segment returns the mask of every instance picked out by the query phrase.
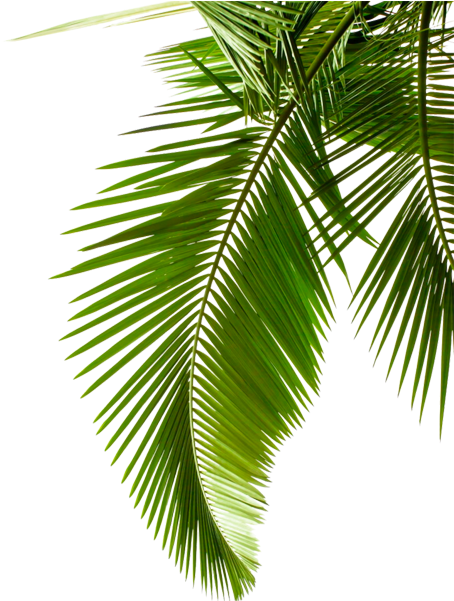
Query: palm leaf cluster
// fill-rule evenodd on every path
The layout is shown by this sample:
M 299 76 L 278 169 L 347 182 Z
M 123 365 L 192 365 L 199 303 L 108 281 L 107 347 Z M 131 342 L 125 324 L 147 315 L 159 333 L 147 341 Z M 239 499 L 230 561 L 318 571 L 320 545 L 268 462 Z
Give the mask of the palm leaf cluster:
M 93 337 L 70 356 L 79 355 L 102 344 L 104 349 L 78 376 L 100 367 L 102 372 L 84 393 L 89 394 L 132 362 L 136 369 L 99 414 L 100 430 L 115 428 L 106 447 L 117 446 L 114 462 L 125 453 L 130 459 L 123 478 L 132 480 L 131 495 L 185 574 L 200 575 L 203 588 L 241 598 L 253 587 L 258 549 L 252 526 L 262 521 L 266 502 L 263 494 L 277 448 L 304 419 L 304 412 L 319 389 L 322 342 L 332 314 L 332 292 L 323 266 L 333 260 L 347 278 L 342 251 L 354 238 L 377 249 L 353 297 L 364 311 L 360 327 L 382 298 L 384 303 L 374 337 L 379 353 L 392 330 L 396 335 L 390 369 L 400 348 L 405 350 L 401 384 L 415 353 L 416 365 L 412 402 L 422 381 L 422 413 L 438 350 L 441 345 L 441 429 L 454 333 L 453 252 L 454 227 L 452 127 L 453 88 L 448 81 L 453 58 L 446 48 L 454 33 L 446 22 L 447 2 L 257 2 L 215 1 L 161 4 L 155 12 L 150 9 L 99 18 L 97 22 L 153 16 L 198 9 L 211 33 L 200 39 L 171 46 L 147 58 L 179 92 L 178 98 L 150 115 L 159 121 L 134 132 L 153 137 L 153 131 L 196 127 L 194 135 L 148 150 L 143 156 L 103 167 L 109 169 L 140 167 L 144 170 L 106 189 L 100 199 L 75 207 L 81 209 L 118 205 L 118 214 L 66 232 L 71 233 L 114 226 L 115 232 L 82 249 L 98 253 L 57 278 L 119 264 L 118 272 L 74 300 L 90 300 L 72 319 L 85 321 L 64 338 L 93 330 Z M 366 228 L 401 192 L 407 197 L 380 245 Z M 373 174 L 361 177 L 349 194 L 341 195 L 340 184 L 367 168 Z M 343 170 L 335 170 L 335 160 L 362 149 Z M 91 24 L 77 21 L 66 28 Z M 38 35 L 66 29 L 63 25 Z

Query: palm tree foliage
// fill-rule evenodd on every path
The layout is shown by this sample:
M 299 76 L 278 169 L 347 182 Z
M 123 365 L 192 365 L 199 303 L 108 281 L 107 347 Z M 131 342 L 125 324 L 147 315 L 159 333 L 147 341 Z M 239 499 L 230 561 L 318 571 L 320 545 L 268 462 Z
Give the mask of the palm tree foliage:
M 103 190 L 103 198 L 75 207 L 79 210 L 118 204 L 118 215 L 74 229 L 70 233 L 124 224 L 120 230 L 81 250 L 100 252 L 57 278 L 118 264 L 118 273 L 74 299 L 90 302 L 71 319 L 88 319 L 64 338 L 101 326 L 91 340 L 72 353 L 71 358 L 108 341 L 108 347 L 77 376 L 101 367 L 102 372 L 86 391 L 88 395 L 134 359 L 141 364 L 96 418 L 101 429 L 115 428 L 107 447 L 118 445 L 113 463 L 125 452 L 131 458 L 123 479 L 132 479 L 131 493 L 150 527 L 152 521 L 181 570 L 199 572 L 203 587 L 240 598 L 253 587 L 258 547 L 251 528 L 261 520 L 266 503 L 262 492 L 280 444 L 304 418 L 304 412 L 319 388 L 322 342 L 332 314 L 332 294 L 324 268 L 332 259 L 347 277 L 341 251 L 356 237 L 377 249 L 353 296 L 362 326 L 377 304 L 383 304 L 372 343 L 380 350 L 394 332 L 390 370 L 400 349 L 403 356 L 401 385 L 414 354 L 416 363 L 412 401 L 422 386 L 422 414 L 439 346 L 441 371 L 440 434 L 442 426 L 454 332 L 454 205 L 453 126 L 454 89 L 449 80 L 454 57 L 446 48 L 454 33 L 447 23 L 447 2 L 214 2 L 170 3 L 68 24 L 36 35 L 125 18 L 143 19 L 197 9 L 210 29 L 206 37 L 169 47 L 147 58 L 181 94 L 154 114 L 159 122 L 129 134 L 204 125 L 204 134 L 148 150 L 144 156 L 109 165 L 105 169 L 143 166 L 144 171 Z M 407 196 L 383 240 L 378 244 L 367 231 L 368 224 L 402 192 Z M 339 184 L 354 177 L 353 191 L 342 196 Z M 334 161 L 352 153 L 347 167 L 336 171 Z M 128 203 L 153 198 L 146 208 L 135 209 Z

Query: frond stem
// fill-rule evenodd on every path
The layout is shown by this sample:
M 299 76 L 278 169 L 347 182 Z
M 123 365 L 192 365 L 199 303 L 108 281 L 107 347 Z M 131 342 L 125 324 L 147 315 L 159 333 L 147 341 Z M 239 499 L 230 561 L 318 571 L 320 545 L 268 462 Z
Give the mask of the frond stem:
M 211 270 L 202 302 L 196 327 L 191 361 L 190 374 L 189 416 L 194 458 L 200 485 L 206 502 L 212 516 L 222 536 L 224 535 L 215 515 L 210 502 L 207 496 L 200 472 L 194 434 L 193 421 L 193 383 L 196 357 L 200 331 L 212 285 L 221 259 L 229 238 L 238 216 L 256 178 L 280 132 L 292 113 L 297 104 L 296 100 L 291 100 L 284 109 L 276 122 L 255 163 L 250 172 L 240 196 L 234 209 L 221 241 L 214 261 Z M 356 8 L 355 3 L 339 23 L 306 72 L 307 84 L 311 81 L 335 46 L 353 23 L 356 16 Z M 364 6 L 370 2 L 360 2 Z
M 263 147 L 251 171 L 240 196 L 234 209 L 222 239 L 212 267 L 201 306 L 195 334 L 190 372 L 190 388 L 189 405 L 190 425 L 193 451 L 200 484 L 204 496 L 213 518 L 223 536 L 222 530 L 217 521 L 210 503 L 207 497 L 199 469 L 195 443 L 193 424 L 193 382 L 198 340 L 207 302 L 211 289 L 223 252 L 235 223 L 248 194 L 271 148 L 282 128 L 291 114 L 297 103 L 292 100 L 286 107 L 275 124 L 271 133 Z
M 454 269 L 454 258 L 448 243 L 440 215 L 432 174 L 430 162 L 426 96 L 426 89 L 428 46 L 430 21 L 433 7 L 433 2 L 429 1 L 423 3 L 421 17 L 419 37 L 418 60 L 418 108 L 419 130 L 423 163 L 430 201 L 436 224 L 441 240 L 442 244 L 452 268 Z

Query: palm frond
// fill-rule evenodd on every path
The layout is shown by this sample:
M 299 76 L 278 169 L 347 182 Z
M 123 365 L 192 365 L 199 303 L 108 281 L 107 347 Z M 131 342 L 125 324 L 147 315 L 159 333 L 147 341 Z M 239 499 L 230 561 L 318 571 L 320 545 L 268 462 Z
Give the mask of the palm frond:
M 291 170 L 281 168 L 294 127 L 304 130 L 302 115 L 295 113 L 296 103 L 291 100 L 274 121 L 233 131 L 212 132 L 245 116 L 237 101 L 241 90 L 233 89 L 222 59 L 211 61 L 210 41 L 198 41 L 167 50 L 153 60 L 173 73 L 172 64 L 179 63 L 180 71 L 171 78 L 186 90 L 185 98 L 162 108 L 171 115 L 207 109 L 211 116 L 143 128 L 140 132 L 202 124 L 208 126 L 204 135 L 152 149 L 145 156 L 105 166 L 112 169 L 144 165 L 148 169 L 107 189 L 110 193 L 132 185 L 133 189 L 75 207 L 81 209 L 128 203 L 186 190 L 184 197 L 120 214 L 67 232 L 83 231 L 141 219 L 139 223 L 81 249 L 85 252 L 101 249 L 103 253 L 58 276 L 63 277 L 129 261 L 127 268 L 74 300 L 98 298 L 73 317 L 90 319 L 65 337 L 71 337 L 103 324 L 104 330 L 72 353 L 71 358 L 105 343 L 111 345 L 78 374 L 78 378 L 109 362 L 110 366 L 86 390 L 87 395 L 141 355 L 145 360 L 98 416 L 102 431 L 114 421 L 119 425 L 107 445 L 119 444 L 114 462 L 127 451 L 132 457 L 123 478 L 134 477 L 131 491 L 150 525 L 155 520 L 155 532 L 163 531 L 163 542 L 186 573 L 199 571 L 203 587 L 232 593 L 238 599 L 253 586 L 258 547 L 251 528 L 262 519 L 265 502 L 261 489 L 267 482 L 275 450 L 304 418 L 302 412 L 318 389 L 323 336 L 332 312 L 329 287 L 320 259 L 309 251 L 309 228 L 295 202 L 306 198 Z M 356 13 L 339 13 L 337 25 L 305 74 L 309 84 L 331 51 L 349 30 Z M 338 190 L 322 197 L 329 208 L 339 199 Z M 211 161 L 207 167 L 199 167 L 199 160 Z
M 230 143 L 220 134 L 223 147 L 234 147 L 229 157 L 209 166 L 209 183 L 203 183 L 203 169 L 188 170 L 179 175 L 154 178 L 139 186 L 140 191 L 96 201 L 91 206 L 120 203 L 203 184 L 180 200 L 115 217 L 115 223 L 161 214 L 83 250 L 89 250 L 128 241 L 128 245 L 81 264 L 63 276 L 158 253 L 80 296 L 77 301 L 105 291 L 109 293 L 77 314 L 74 319 L 109 310 L 68 335 L 72 336 L 128 312 L 127 316 L 72 353 L 76 356 L 119 334 L 123 336 L 78 375 L 87 373 L 125 350 L 129 351 L 93 383 L 85 394 L 90 393 L 135 357 L 156 343 L 160 345 L 100 413 L 102 430 L 121 414 L 125 416 L 107 446 L 124 437 L 114 461 L 140 436 L 140 443 L 125 473 L 125 478 L 138 466 L 131 492 L 136 494 L 136 503 L 143 502 L 142 515 L 157 521 L 157 531 L 164 524 L 164 541 L 189 571 L 190 551 L 197 543 L 203 586 L 231 585 L 235 597 L 241 597 L 254 581 L 251 572 L 257 564 L 249 523 L 258 521 L 264 497 L 256 487 L 266 481 L 271 462 L 270 452 L 302 417 L 296 399 L 303 403 L 308 395 L 294 371 L 295 366 L 311 388 L 317 389 L 317 360 L 311 345 L 320 353 L 320 319 L 325 320 L 326 293 L 300 239 L 306 232 L 284 181 L 275 170 L 262 177 L 269 196 L 260 188 L 254 202 L 243 215 L 244 224 L 229 246 L 230 254 L 218 268 L 203 324 L 199 316 L 207 281 L 220 244 L 219 236 L 234 199 L 234 194 L 262 132 L 252 128 Z M 194 154 L 193 160 L 230 153 L 219 145 Z M 161 162 L 167 157 L 176 164 L 185 151 L 150 154 L 152 159 Z M 276 233 L 282 222 L 291 228 L 287 239 L 281 235 L 276 248 Z M 112 218 L 77 229 L 90 229 L 112 223 Z M 139 163 L 136 159 L 120 166 Z M 308 287 L 308 279 L 318 287 Z
M 440 28 L 430 16 L 432 10 L 440 12 L 440 6 L 408 3 L 393 15 L 386 26 L 362 47 L 360 52 L 349 60 L 341 72 L 346 82 L 346 91 L 331 114 L 329 127 L 323 137 L 326 143 L 341 138 L 346 141 L 317 163 L 319 169 L 367 144 L 370 149 L 314 191 L 313 197 L 328 192 L 350 177 L 358 178 L 360 170 L 374 165 L 374 171 L 322 216 L 318 226 L 324 236 L 323 249 L 334 242 L 338 245 L 335 252 L 340 253 L 354 239 L 408 186 L 411 190 L 401 210 L 366 271 L 354 295 L 354 300 L 362 295 L 358 310 L 365 308 L 360 328 L 381 297 L 385 296 L 385 304 L 373 340 L 377 342 L 380 331 L 384 328 L 379 347 L 380 352 L 395 322 L 401 320 L 390 365 L 391 369 L 406 332 L 410 331 L 402 370 L 401 385 L 407 372 L 412 353 L 418 353 L 412 397 L 413 404 L 419 383 L 423 381 L 421 416 L 424 407 L 437 353 L 438 341 L 442 336 L 440 430 L 442 426 L 450 362 L 453 315 L 452 294 L 453 270 L 452 210 L 453 200 L 452 178 L 454 122 L 452 118 L 454 99 L 449 83 L 453 60 L 442 45 L 453 38 L 454 30 L 444 25 Z M 348 210 L 358 222 L 355 226 L 351 217 L 341 224 Z M 337 256 L 331 252 L 329 261 Z

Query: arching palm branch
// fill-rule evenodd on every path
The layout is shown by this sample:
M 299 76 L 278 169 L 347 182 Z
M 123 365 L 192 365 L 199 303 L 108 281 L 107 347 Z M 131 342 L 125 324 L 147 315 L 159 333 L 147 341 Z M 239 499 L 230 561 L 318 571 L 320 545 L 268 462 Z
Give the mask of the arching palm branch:
M 258 547 L 251 528 L 262 519 L 265 501 L 261 488 L 267 482 L 275 451 L 301 420 L 319 386 L 322 338 L 332 316 L 332 293 L 323 266 L 332 260 L 347 277 L 341 251 L 356 237 L 377 249 L 353 297 L 363 314 L 360 328 L 382 296 L 385 300 L 374 337 L 380 351 L 392 331 L 396 333 L 390 369 L 400 348 L 404 354 L 402 382 L 413 354 L 417 355 L 412 403 L 422 382 L 422 414 L 439 346 L 441 350 L 440 434 L 446 397 L 454 331 L 453 88 L 449 81 L 454 57 L 446 49 L 454 30 L 446 25 L 447 2 L 216 2 L 173 2 L 77 22 L 35 34 L 40 35 L 118 19 L 140 20 L 197 9 L 211 30 L 207 37 L 169 47 L 148 58 L 183 95 L 154 114 L 160 121 L 135 133 L 204 125 L 204 134 L 148 150 L 144 156 L 103 167 L 109 169 L 143 165 L 145 171 L 109 187 L 101 199 L 81 205 L 75 209 L 120 205 L 117 215 L 66 232 L 71 233 L 121 224 L 125 228 L 81 250 L 100 252 L 57 278 L 118 264 L 118 273 L 75 299 L 91 301 L 71 319 L 88 318 L 65 339 L 100 325 L 99 333 L 70 356 L 78 355 L 108 340 L 112 344 L 78 375 L 83 375 L 99 367 L 104 370 L 85 392 L 90 393 L 137 357 L 143 362 L 99 414 L 100 428 L 117 427 L 107 446 L 118 445 L 114 462 L 125 452 L 131 457 L 123 479 L 132 479 L 131 493 L 147 518 L 186 574 L 199 571 L 203 587 L 241 597 L 253 587 Z M 407 198 L 380 244 L 366 231 L 369 223 L 405 189 Z M 332 166 L 335 160 L 361 148 L 363 153 L 339 173 Z M 343 197 L 338 185 L 352 176 L 361 183 Z M 128 203 L 153 198 L 146 208 L 135 209 Z M 372 175 L 362 177 L 361 169 L 374 165 Z M 170 193 L 183 193 L 169 201 Z

